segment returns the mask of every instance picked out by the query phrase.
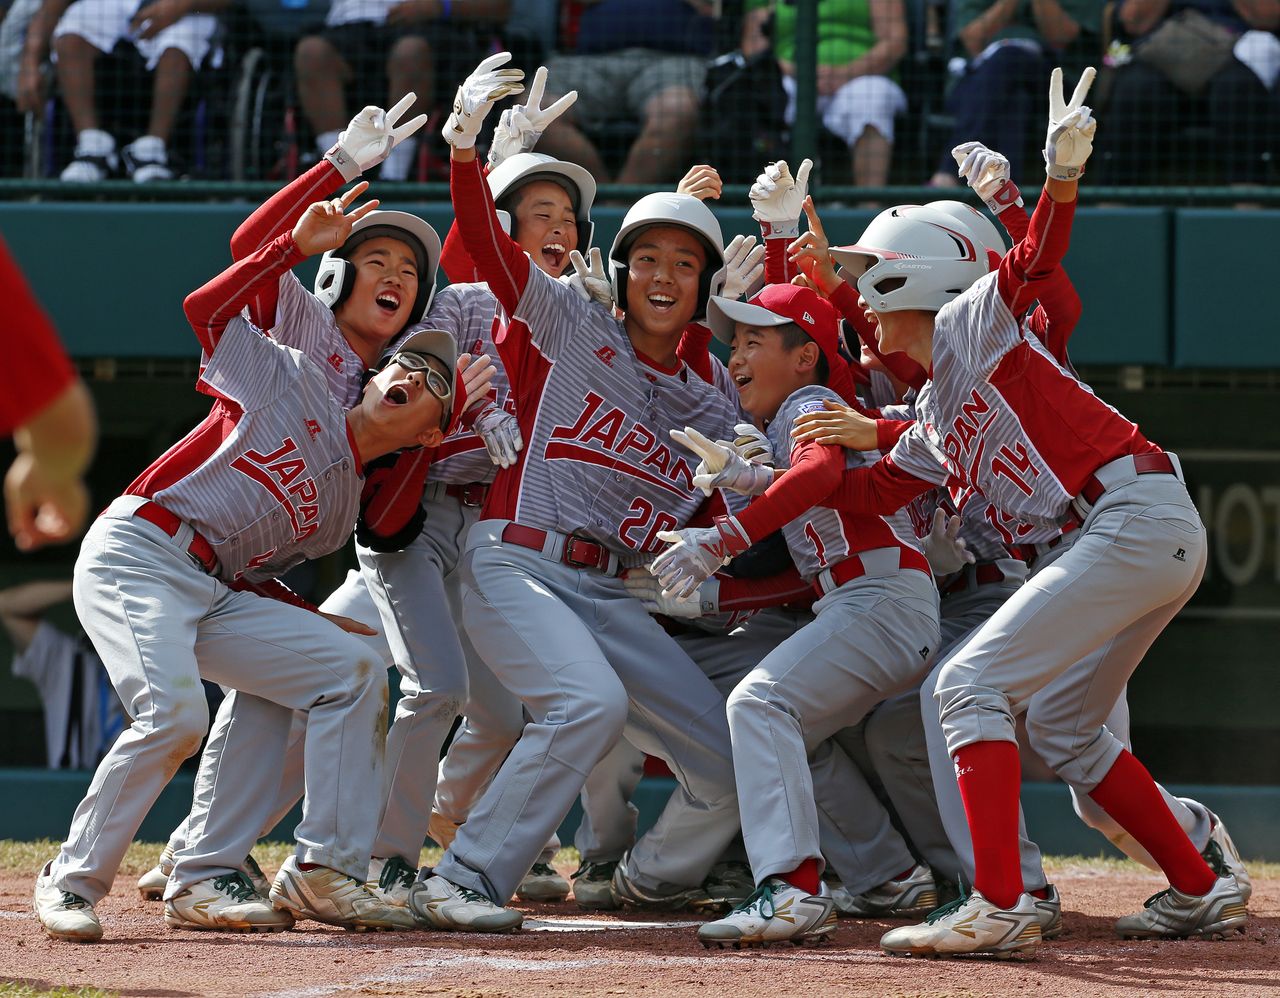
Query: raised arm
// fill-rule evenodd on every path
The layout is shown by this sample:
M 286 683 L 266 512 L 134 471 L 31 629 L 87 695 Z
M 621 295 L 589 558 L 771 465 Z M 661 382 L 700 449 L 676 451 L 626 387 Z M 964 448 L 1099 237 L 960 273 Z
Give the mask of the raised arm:
M 789 283 L 798 273 L 787 251 L 790 244 L 799 234 L 799 222 L 808 188 L 808 178 L 813 165 L 812 160 L 806 159 L 801 164 L 794 179 L 785 160 L 767 165 L 751 187 L 749 196 L 753 209 L 753 216 L 759 223 L 765 247 L 765 282 L 771 284 Z

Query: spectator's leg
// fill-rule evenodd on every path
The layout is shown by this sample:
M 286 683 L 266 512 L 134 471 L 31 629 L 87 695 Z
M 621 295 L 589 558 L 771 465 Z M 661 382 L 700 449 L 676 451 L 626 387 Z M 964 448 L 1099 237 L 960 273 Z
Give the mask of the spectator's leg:
M 434 103 L 434 81 L 435 71 L 432 48 L 427 38 L 421 35 L 406 35 L 393 42 L 387 62 L 388 94 L 386 108 L 391 109 L 406 93 L 413 92 L 418 96 L 416 102 L 399 120 L 406 121 L 418 114 L 429 112 Z M 417 139 L 412 139 L 397 145 L 382 165 L 379 177 L 384 180 L 404 180 L 408 178 L 417 146 Z
M 538 142 L 537 151 L 582 166 L 601 184 L 610 183 L 610 176 L 599 151 L 593 143 L 572 119 L 573 113 L 571 109 L 549 125 Z
M 154 71 L 152 104 L 147 133 L 168 143 L 187 94 L 192 74 L 192 66 L 186 54 L 179 49 L 171 48 L 162 54 Z
M 1265 164 L 1262 156 L 1270 147 L 1274 151 L 1276 123 L 1275 99 L 1254 72 L 1236 58 L 1232 58 L 1209 82 L 1205 93 L 1198 103 L 1203 108 L 1207 121 L 1214 130 L 1223 184 L 1256 184 L 1265 182 Z
M 95 68 L 99 50 L 86 39 L 75 34 L 64 34 L 55 39 L 56 66 L 58 82 L 63 101 L 69 113 L 74 131 L 78 134 L 86 130 L 99 130 L 100 124 L 96 105 Z
M 879 187 L 887 184 L 892 154 L 895 115 L 906 110 L 906 96 L 896 83 L 884 76 L 861 76 L 847 82 L 837 90 L 821 113 L 824 125 L 848 144 L 852 155 L 853 183 L 863 187 Z
M 300 39 L 294 53 L 294 64 L 298 96 L 304 114 L 315 133 L 317 148 L 327 150 L 336 140 L 338 134 L 348 122 L 345 98 L 345 87 L 351 75 L 349 66 L 331 42 L 325 37 L 313 35 Z
M 1151 182 L 1150 165 L 1166 161 L 1168 122 L 1179 120 L 1180 95 L 1162 74 L 1140 62 L 1134 61 L 1117 70 L 1106 112 L 1106 127 L 1100 130 L 1100 164 L 1108 184 L 1131 185 Z
M 693 146 L 698 116 L 699 100 L 696 91 L 682 86 L 668 88 L 652 96 L 643 108 L 642 131 L 633 144 L 617 179 L 620 184 L 649 184 L 669 180 L 674 181 L 682 159 Z

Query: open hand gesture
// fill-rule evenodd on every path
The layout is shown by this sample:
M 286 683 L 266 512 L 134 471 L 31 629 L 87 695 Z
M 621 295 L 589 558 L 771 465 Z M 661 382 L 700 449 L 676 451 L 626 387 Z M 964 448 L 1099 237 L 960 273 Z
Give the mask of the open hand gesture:
M 300 251 L 309 256 L 336 249 L 343 245 L 349 236 L 354 223 L 376 208 L 380 202 L 376 199 L 369 200 L 348 214 L 347 210 L 355 200 L 369 188 L 368 182 L 361 182 L 339 197 L 315 203 L 309 206 L 293 229 L 293 238 Z

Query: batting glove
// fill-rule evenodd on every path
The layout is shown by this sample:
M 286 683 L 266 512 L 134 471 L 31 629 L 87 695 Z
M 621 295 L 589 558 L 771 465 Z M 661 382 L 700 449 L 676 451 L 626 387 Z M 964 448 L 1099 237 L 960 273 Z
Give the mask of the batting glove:
M 805 158 L 794 179 L 785 160 L 780 160 L 767 166 L 757 178 L 749 192 L 749 198 L 753 207 L 753 217 L 761 223 L 762 232 L 765 237 L 777 236 L 796 237 L 799 232 L 799 223 L 803 203 L 808 191 L 808 178 L 813 165 L 812 160 Z
M 1050 178 L 1062 181 L 1078 180 L 1084 165 L 1092 151 L 1092 142 L 1097 126 L 1090 109 L 1082 103 L 1097 73 L 1093 67 L 1088 67 L 1083 72 L 1069 103 L 1063 101 L 1062 69 L 1056 67 L 1051 75 L 1049 120 L 1044 154 L 1047 174 Z
M 763 244 L 756 246 L 756 237 L 739 235 L 733 238 L 726 248 L 724 257 L 726 274 L 720 296 L 730 299 L 736 299 L 753 295 L 763 283 L 765 248 Z
M 713 528 L 686 528 L 676 531 L 660 531 L 656 538 L 671 545 L 654 560 L 651 570 L 661 582 L 663 595 L 684 598 L 690 596 L 723 565 L 750 546 L 750 540 L 734 516 L 716 516 Z
M 507 469 L 517 463 L 519 454 L 523 446 L 523 439 L 515 416 L 495 404 L 486 408 L 474 422 L 473 428 L 483 441 L 490 458 L 494 465 Z
M 593 301 L 603 306 L 612 314 L 615 302 L 611 283 L 606 274 L 600 249 L 594 246 L 590 251 L 590 266 L 577 249 L 570 251 L 570 261 L 573 267 L 573 272 L 561 276 L 559 280 L 572 289 L 585 301 Z
M 683 619 L 691 619 L 718 613 L 719 580 L 713 577 L 706 580 L 689 596 L 682 598 L 665 595 L 659 580 L 650 570 L 642 566 L 628 570 L 622 581 L 629 594 L 642 602 L 648 612 Z
M 735 425 L 734 430 L 737 435 L 733 443 L 733 448 L 740 457 L 753 464 L 772 466 L 774 462 L 772 445 L 765 433 L 752 424 L 743 422 Z
M 931 532 L 922 540 L 922 547 L 934 575 L 939 577 L 951 574 L 976 561 L 974 554 L 967 549 L 966 542 L 958 536 L 962 521 L 960 516 L 948 517 L 944 510 L 939 508 L 935 510 Z
M 337 168 L 345 181 L 349 182 L 384 161 L 395 146 L 411 136 L 427 122 L 427 114 L 421 114 L 402 124 L 398 121 L 416 100 L 416 95 L 410 91 L 389 112 L 374 106 L 367 106 L 355 116 L 340 134 L 337 142 L 325 155 L 325 159 Z
M 673 429 L 669 434 L 676 443 L 697 454 L 701 459 L 691 483 L 709 497 L 715 488 L 722 488 L 748 495 L 758 495 L 766 491 L 773 480 L 773 470 L 767 466 L 752 463 L 739 456 L 732 445 L 726 442 L 714 442 L 690 426 L 683 431 Z
M 980 197 L 992 212 L 997 215 L 1012 205 L 1024 206 L 1019 187 L 1010 180 L 1010 164 L 1008 158 L 978 142 L 972 141 L 953 147 L 952 154 L 957 164 L 959 174 Z
M 548 125 L 566 111 L 577 99 L 577 90 L 571 91 L 546 108 L 540 106 L 544 91 L 547 74 L 547 67 L 540 67 L 536 72 L 529 91 L 527 103 L 513 106 L 503 111 L 496 126 L 488 157 L 490 171 L 511 156 L 532 150 Z
M 487 115 L 495 102 L 509 96 L 523 92 L 523 71 L 516 68 L 498 69 L 511 60 L 511 53 L 503 52 L 485 58 L 457 89 L 452 111 L 442 131 L 445 141 L 458 150 L 473 148 L 478 134 Z

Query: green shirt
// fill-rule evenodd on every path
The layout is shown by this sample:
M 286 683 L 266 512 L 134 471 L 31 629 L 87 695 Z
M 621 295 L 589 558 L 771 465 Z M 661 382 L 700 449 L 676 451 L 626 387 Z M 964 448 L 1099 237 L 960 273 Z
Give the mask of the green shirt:
M 818 21 L 817 30 L 818 37 L 817 56 L 819 65 L 845 65 L 859 59 L 875 44 L 876 38 L 872 29 L 868 0 L 819 0 L 817 17 Z M 795 62 L 796 7 L 790 4 L 774 4 L 774 0 L 747 0 L 746 11 L 774 7 L 773 49 L 776 57 L 785 62 Z

